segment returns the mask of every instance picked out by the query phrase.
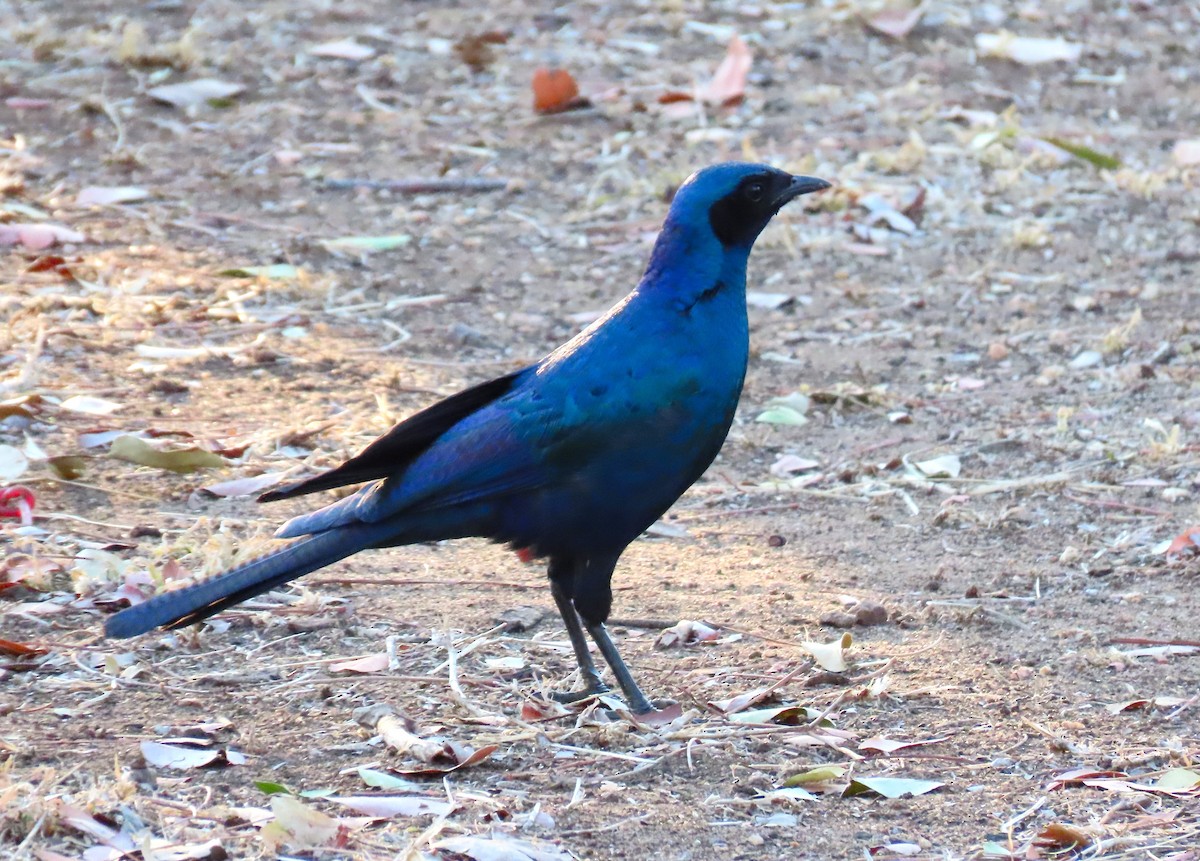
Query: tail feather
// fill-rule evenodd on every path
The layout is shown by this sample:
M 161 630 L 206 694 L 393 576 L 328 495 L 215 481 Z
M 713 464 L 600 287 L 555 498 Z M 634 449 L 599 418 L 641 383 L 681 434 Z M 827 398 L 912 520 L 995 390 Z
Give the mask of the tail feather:
M 333 530 L 297 540 L 286 546 L 248 561 L 230 570 L 188 587 L 158 595 L 148 601 L 123 610 L 108 619 L 105 624 L 105 635 L 114 638 L 129 638 L 158 627 L 176 628 L 200 621 L 228 607 L 255 596 L 351 555 L 371 545 L 378 536 L 378 528 L 364 525 Z

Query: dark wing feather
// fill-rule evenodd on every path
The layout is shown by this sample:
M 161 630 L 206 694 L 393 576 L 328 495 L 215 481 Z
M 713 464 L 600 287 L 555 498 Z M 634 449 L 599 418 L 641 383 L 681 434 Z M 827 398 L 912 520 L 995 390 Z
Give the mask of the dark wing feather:
M 436 403 L 401 422 L 365 448 L 361 453 L 335 468 L 310 478 L 266 492 L 258 497 L 258 501 L 267 502 L 290 498 L 329 489 L 382 479 L 399 472 L 450 428 L 471 414 L 509 392 L 528 368 L 476 385 Z

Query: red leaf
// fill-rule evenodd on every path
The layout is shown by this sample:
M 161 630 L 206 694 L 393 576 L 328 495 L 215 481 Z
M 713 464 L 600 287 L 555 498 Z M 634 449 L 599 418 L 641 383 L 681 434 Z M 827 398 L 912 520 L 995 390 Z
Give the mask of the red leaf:
M 580 97 L 577 83 L 569 72 L 563 69 L 548 69 L 543 67 L 536 70 L 532 82 L 534 97 L 534 108 L 537 113 L 550 114 L 573 110 L 588 106 L 588 101 Z
M 690 94 L 679 91 L 668 91 L 659 96 L 657 100 L 659 104 L 670 104 L 682 102 L 689 102 L 694 101 L 694 96 Z
M 1200 547 L 1200 524 L 1186 529 L 1171 542 L 1166 551 L 1167 556 L 1181 553 L 1185 550 L 1195 550 Z
M 3 654 L 16 657 L 32 657 L 47 654 L 47 650 L 42 648 L 3 639 L 0 639 L 0 654 Z

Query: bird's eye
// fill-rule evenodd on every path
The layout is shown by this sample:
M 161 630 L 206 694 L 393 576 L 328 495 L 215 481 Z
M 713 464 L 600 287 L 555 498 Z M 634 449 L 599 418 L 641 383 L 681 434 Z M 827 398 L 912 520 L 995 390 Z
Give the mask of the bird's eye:
M 764 192 L 764 187 L 762 183 L 758 182 L 754 182 L 745 187 L 744 194 L 747 199 L 751 202 L 756 203 L 762 199 Z

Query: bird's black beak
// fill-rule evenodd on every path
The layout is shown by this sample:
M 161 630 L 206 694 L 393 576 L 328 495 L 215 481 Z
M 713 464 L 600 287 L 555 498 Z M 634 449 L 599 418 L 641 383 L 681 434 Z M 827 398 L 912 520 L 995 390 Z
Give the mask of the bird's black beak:
M 793 199 L 802 195 L 820 191 L 831 187 L 831 183 L 815 177 L 797 175 L 791 177 L 790 183 L 781 191 L 775 202 L 777 207 L 781 207 Z

